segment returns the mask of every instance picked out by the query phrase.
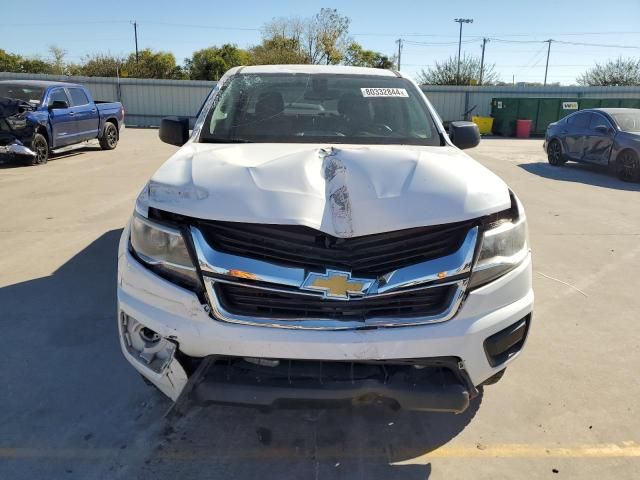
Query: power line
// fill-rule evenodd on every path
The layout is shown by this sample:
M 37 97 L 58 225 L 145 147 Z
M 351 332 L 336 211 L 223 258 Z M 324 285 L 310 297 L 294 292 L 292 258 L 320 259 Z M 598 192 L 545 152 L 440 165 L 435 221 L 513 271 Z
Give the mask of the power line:
M 223 30 L 249 31 L 260 31 L 260 28 L 238 27 L 220 26 L 208 25 L 192 24 L 188 24 L 165 22 L 143 22 L 141 23 L 152 25 L 173 26 L 177 27 L 196 28 L 208 29 Z
M 575 36 L 602 35 L 640 35 L 640 31 L 588 31 L 584 32 L 560 32 L 502 33 L 497 33 L 484 34 L 487 38 L 500 37 L 530 37 L 539 36 L 552 37 Z M 3 25 L 3 28 L 33 26 L 49 26 L 53 28 L 63 25 L 113 24 L 129 24 L 130 20 L 98 20 L 76 21 L 54 20 L 45 22 L 23 22 L 17 23 L 13 22 Z M 260 31 L 260 28 L 252 27 L 236 27 L 213 25 L 191 24 L 167 22 L 147 21 L 142 20 L 142 24 L 185 27 L 226 30 L 251 31 Z M 411 32 L 406 33 L 376 32 L 356 32 L 350 34 L 354 36 L 370 36 L 413 37 L 450 38 L 457 38 L 457 35 L 445 34 L 438 34 Z M 599 46 L 597 43 L 592 46 Z M 530 42 L 535 42 L 535 40 L 530 40 Z
M 422 45 L 426 46 L 445 45 L 458 45 L 459 41 L 449 42 L 419 42 L 408 40 L 404 40 L 405 43 L 412 45 Z M 470 39 L 462 41 L 463 44 L 474 43 L 483 37 L 473 37 Z
M 543 46 L 537 51 L 518 71 L 514 74 L 519 76 L 521 73 L 537 66 L 540 61 L 544 58 L 543 53 L 546 46 Z
M 534 65 L 528 64 L 505 64 L 499 63 L 494 65 L 498 68 L 504 68 L 508 67 L 513 68 L 524 67 L 528 67 L 527 69 L 542 67 L 544 66 L 538 64 L 540 60 L 538 60 Z M 593 66 L 593 64 L 554 64 L 554 66 L 559 67 L 572 67 L 581 68 Z M 434 66 L 437 64 L 435 63 L 422 64 L 418 63 L 403 63 L 403 65 L 407 67 L 411 66 L 415 67 L 416 66 L 426 67 L 427 66 Z M 544 51 L 545 47 L 541 50 Z M 540 57 L 544 59 L 544 56 Z M 518 73 L 516 71 L 516 76 Z
M 513 40 L 490 37 L 491 40 L 496 42 L 505 43 L 525 44 L 529 44 L 536 43 L 538 44 L 546 41 L 536 40 Z
M 638 46 L 613 44 L 601 44 L 582 42 L 573 42 L 550 39 L 555 43 L 567 45 L 596 47 L 615 48 L 640 49 Z M 528 43 L 546 43 L 550 40 L 512 40 L 490 37 L 491 40 L 502 43 L 515 43 L 519 44 Z
M 126 24 L 131 23 L 127 20 L 98 20 L 96 21 L 81 21 L 77 22 L 69 21 L 55 21 L 45 22 L 23 23 L 15 23 L 11 22 L 3 25 L 3 28 L 10 27 L 24 27 L 37 26 L 42 27 L 46 26 L 57 27 L 63 25 L 85 25 L 92 24 L 90 25 L 99 24 Z
M 631 35 L 636 35 L 640 34 L 640 31 L 628 31 L 622 32 L 612 31 L 604 32 L 601 31 L 597 32 L 565 32 L 561 33 L 551 32 L 516 33 L 512 34 L 508 33 L 497 33 L 485 34 L 489 36 L 512 37 L 530 37 L 539 36 L 544 37 L 553 36 L 557 37 L 568 36 L 607 35 L 622 35 L 626 34 Z M 426 37 L 454 38 L 458 36 L 454 35 L 432 34 L 414 33 L 398 33 L 376 32 L 357 32 L 350 35 L 359 36 L 379 36 Z
M 554 43 L 562 44 L 566 45 L 587 46 L 594 47 L 615 48 L 636 49 L 640 49 L 640 47 L 636 46 L 626 45 L 622 45 L 600 44 L 591 43 L 575 42 L 571 42 L 556 40 L 554 40 Z

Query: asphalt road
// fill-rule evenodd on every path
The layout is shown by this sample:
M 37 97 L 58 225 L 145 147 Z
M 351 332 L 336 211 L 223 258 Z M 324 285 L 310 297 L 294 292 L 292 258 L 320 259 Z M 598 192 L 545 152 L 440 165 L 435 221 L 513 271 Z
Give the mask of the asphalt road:
M 540 140 L 487 139 L 469 153 L 505 179 L 521 198 L 527 210 L 534 256 L 535 320 L 526 350 L 498 385 L 486 388 L 482 400 L 464 415 L 421 414 L 366 408 L 347 410 L 292 410 L 264 413 L 237 407 L 194 408 L 182 419 L 165 420 L 170 402 L 143 382 L 120 355 L 114 314 L 117 240 L 141 186 L 175 148 L 160 143 L 154 130 L 126 130 L 117 151 L 87 150 L 56 158 L 43 167 L 0 166 L 0 321 L 3 349 L 0 371 L 0 479 L 214 479 L 293 478 L 360 479 L 637 478 L 640 471 L 640 321 L 640 241 L 640 185 L 624 184 L 601 170 L 577 165 L 555 168 L 547 165 Z

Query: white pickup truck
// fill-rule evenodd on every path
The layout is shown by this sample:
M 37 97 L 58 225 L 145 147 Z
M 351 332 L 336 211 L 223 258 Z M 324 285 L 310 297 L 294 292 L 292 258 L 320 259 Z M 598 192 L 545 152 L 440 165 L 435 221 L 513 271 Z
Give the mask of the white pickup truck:
M 531 322 L 533 303 L 530 252 L 523 206 L 503 181 L 460 150 L 478 145 L 478 128 L 467 122 L 452 122 L 448 135 L 428 100 L 415 83 L 394 71 L 353 67 L 305 66 L 242 66 L 228 71 L 208 96 L 191 134 L 185 119 L 163 119 L 160 131 L 161 140 L 181 147 L 153 176 L 138 197 L 131 220 L 122 235 L 118 256 L 118 323 L 123 354 L 136 370 L 174 401 L 246 404 L 267 407 L 300 403 L 382 403 L 413 410 L 463 412 L 484 385 L 496 382 L 524 345 Z

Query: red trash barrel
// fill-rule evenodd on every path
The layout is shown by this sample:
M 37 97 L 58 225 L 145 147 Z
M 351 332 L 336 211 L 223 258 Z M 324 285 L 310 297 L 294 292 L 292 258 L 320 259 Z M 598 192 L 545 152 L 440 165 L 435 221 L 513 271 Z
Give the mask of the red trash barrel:
M 518 119 L 516 123 L 516 138 L 529 138 L 531 133 L 532 127 L 532 120 Z

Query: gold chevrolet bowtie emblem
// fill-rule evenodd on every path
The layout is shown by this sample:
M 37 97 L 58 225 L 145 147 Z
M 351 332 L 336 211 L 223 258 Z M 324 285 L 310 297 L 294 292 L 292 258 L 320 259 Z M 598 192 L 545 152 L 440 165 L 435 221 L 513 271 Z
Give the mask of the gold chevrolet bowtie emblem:
M 364 295 L 372 283 L 372 280 L 351 278 L 350 272 L 343 272 L 332 270 L 327 270 L 326 274 L 322 274 L 313 272 L 307 275 L 302 287 L 304 289 L 322 292 L 326 298 L 348 299 L 352 296 L 359 296 Z

